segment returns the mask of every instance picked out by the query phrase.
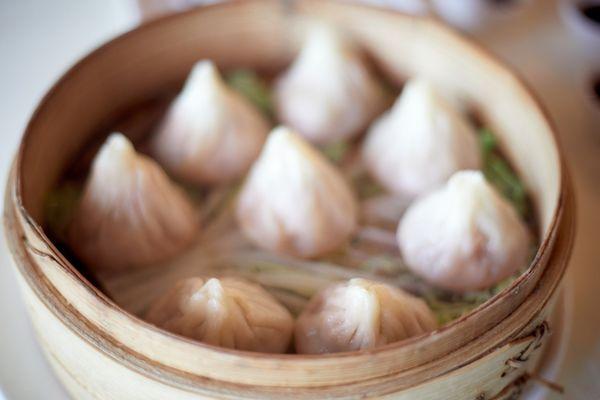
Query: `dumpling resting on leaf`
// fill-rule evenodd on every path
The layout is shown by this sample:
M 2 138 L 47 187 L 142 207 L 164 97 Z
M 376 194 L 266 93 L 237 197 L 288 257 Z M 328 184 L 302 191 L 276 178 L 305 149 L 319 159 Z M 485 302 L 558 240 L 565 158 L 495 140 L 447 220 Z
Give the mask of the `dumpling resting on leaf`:
M 497 192 L 480 171 L 461 171 L 452 176 L 446 185 L 415 201 L 408 209 L 399 224 L 397 235 L 398 243 L 405 262 L 413 272 L 436 286 L 458 292 L 486 289 L 515 273 L 519 269 L 526 266 L 531 240 L 528 229 L 511 204 Z
M 314 257 L 335 250 L 347 240 L 356 227 L 358 207 L 353 193 L 341 174 L 328 160 L 301 137 L 286 127 L 279 127 L 271 133 L 259 158 L 253 166 L 239 196 L 237 207 L 237 217 L 240 225 L 246 235 L 257 245 L 269 250 L 302 257 Z
M 137 153 L 127 138 L 120 134 L 115 133 L 108 138 L 99 151 L 95 158 L 80 201 L 74 213 L 68 232 L 69 243 L 78 257 L 88 265 L 96 269 L 119 270 L 158 263 L 175 255 L 186 247 L 192 240 L 198 229 L 198 220 L 195 209 L 182 190 L 172 183 L 167 175 L 155 161 Z
M 416 197 L 443 184 L 454 172 L 464 169 L 479 169 L 482 162 L 476 133 L 459 111 L 427 82 L 419 79 L 408 82 L 393 107 L 376 121 L 370 128 L 363 146 L 363 157 L 370 174 L 390 191 L 399 195 Z
M 196 277 L 180 281 L 155 301 L 146 314 L 146 319 L 151 323 L 171 332 L 209 344 L 233 349 L 271 353 L 285 353 L 289 346 L 293 329 L 293 318 L 287 309 L 278 303 L 276 299 L 260 286 L 241 279 L 228 277 L 204 279 Z
M 212 61 L 201 61 L 195 65 L 182 91 L 172 104 L 152 141 L 152 151 L 161 164 L 171 173 L 181 180 L 196 184 L 212 184 L 231 181 L 243 176 L 259 153 L 269 129 L 269 124 L 263 115 L 248 100 L 225 84 Z
M 323 144 L 350 138 L 361 132 L 386 105 L 386 101 L 383 91 L 352 46 L 330 27 L 323 25 L 315 25 L 311 31 L 299 54 L 291 66 L 277 81 L 275 91 L 277 114 L 282 123 L 292 128 L 313 143 Z
M 298 353 L 317 354 L 370 349 L 405 339 L 435 330 L 437 326 L 434 315 L 425 302 L 393 286 L 363 279 L 355 278 L 343 283 L 335 284 L 325 289 L 313 297 L 297 320 L 295 328 L 295 346 Z

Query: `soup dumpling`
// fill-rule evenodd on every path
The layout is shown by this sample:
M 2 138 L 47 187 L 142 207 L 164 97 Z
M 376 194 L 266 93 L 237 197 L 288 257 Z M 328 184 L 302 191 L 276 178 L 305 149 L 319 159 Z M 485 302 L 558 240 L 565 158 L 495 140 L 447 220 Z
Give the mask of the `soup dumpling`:
M 345 282 L 332 285 L 314 296 L 298 318 L 295 327 L 295 345 L 298 353 L 317 354 L 370 349 L 435 330 L 437 325 L 434 315 L 425 302 L 396 287 L 359 278 L 355 278 Z
M 420 79 L 416 79 L 408 82 L 392 109 L 378 119 L 370 128 L 363 146 L 363 158 L 371 175 L 390 191 L 403 196 L 416 197 L 443 184 L 454 172 L 464 169 L 479 169 L 482 162 L 476 133 L 463 116 L 427 82 Z
M 365 128 L 372 119 L 384 109 L 386 101 L 383 91 L 354 49 L 336 32 L 331 27 L 316 24 L 310 32 L 299 54 L 291 66 L 278 80 L 275 87 L 277 113 L 280 121 L 295 130 L 313 143 L 324 144 L 353 137 Z
M 96 269 L 119 270 L 127 268 L 144 266 L 162 261 L 178 253 L 190 243 L 198 229 L 198 219 L 194 208 L 181 189 L 175 186 L 157 163 L 148 157 L 138 154 L 129 140 L 121 134 L 115 133 L 108 138 L 96 155 L 79 204 L 74 213 L 73 219 L 68 229 L 68 236 L 70 244 L 75 253 L 88 265 Z
M 461 171 L 452 176 L 446 185 L 415 201 L 408 209 L 399 224 L 397 235 L 398 242 L 404 261 L 413 272 L 436 286 L 458 292 L 486 289 L 515 273 L 519 269 L 526 265 L 531 242 L 529 231 L 512 205 L 497 192 L 479 171 Z
M 259 153 L 269 129 L 269 124 L 262 114 L 246 99 L 223 82 L 215 65 L 210 61 L 201 61 L 195 65 L 182 91 L 172 104 L 152 141 L 153 154 L 168 171 L 181 180 L 197 184 L 212 184 L 231 181 L 243 176 Z
M 270 294 L 259 285 L 237 278 L 230 277 L 206 279 L 195 277 L 180 281 L 155 301 L 146 314 L 146 319 L 151 323 L 171 332 L 212 345 L 241 350 L 271 353 L 283 353 L 287 351 L 291 340 L 293 328 L 293 319 L 289 311 Z
M 259 158 L 253 166 L 241 191 L 237 206 L 237 217 L 240 225 L 246 236 L 259 246 L 272 251 L 303 257 L 313 257 L 332 251 L 346 241 L 357 225 L 358 205 L 353 193 L 342 175 L 328 160 L 301 137 L 286 127 L 279 127 L 271 133 Z

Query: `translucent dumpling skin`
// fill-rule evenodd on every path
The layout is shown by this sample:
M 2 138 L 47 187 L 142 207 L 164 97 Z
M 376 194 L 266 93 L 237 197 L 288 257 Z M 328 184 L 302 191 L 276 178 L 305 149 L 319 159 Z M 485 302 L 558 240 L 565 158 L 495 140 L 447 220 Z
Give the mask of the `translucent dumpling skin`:
M 212 184 L 231 181 L 244 175 L 259 153 L 269 129 L 269 124 L 260 112 L 242 96 L 228 87 L 222 80 L 214 64 L 209 61 L 201 61 L 195 65 L 182 91 L 170 107 L 152 143 L 153 154 L 168 171 L 180 179 L 195 184 Z
M 425 302 L 395 287 L 362 279 L 352 279 L 348 282 L 336 284 L 327 288 L 313 297 L 297 320 L 295 328 L 295 345 L 297 353 L 316 354 L 370 349 L 435 330 L 437 326 L 435 318 Z
M 198 228 L 198 220 L 196 212 L 182 190 L 174 185 L 158 164 L 149 158 L 136 153 L 131 143 L 121 134 L 112 134 L 103 145 L 95 159 L 80 202 L 75 212 L 68 233 L 70 245 L 79 258 L 94 269 L 119 270 L 150 265 L 164 260 L 180 252 L 191 242 Z
M 369 130 L 363 149 L 363 158 L 370 173 L 383 185 L 392 192 L 403 196 L 416 197 L 443 184 L 454 172 L 464 169 L 478 169 L 482 163 L 476 133 L 461 114 L 426 81 L 417 79 L 408 82 L 392 109 L 375 121 Z
M 531 240 L 530 235 L 526 226 L 510 203 L 502 197 L 485 179 L 480 171 L 462 171 L 457 173 L 441 188 L 414 202 L 408 209 L 400 222 L 397 234 L 398 243 L 405 262 L 413 272 L 436 286 L 458 292 L 485 289 L 512 275 L 520 268 L 526 266 Z
M 253 166 L 239 196 L 237 207 L 238 222 L 246 236 L 259 246 L 272 251 L 303 257 L 313 257 L 332 251 L 346 241 L 357 225 L 357 202 L 350 188 L 339 171 L 301 137 L 285 127 L 279 127 L 271 133 L 259 158 Z
M 275 89 L 277 112 L 280 121 L 295 130 L 313 143 L 323 144 L 352 137 L 362 131 L 385 106 L 385 97 L 379 85 L 351 46 L 336 32 L 330 27 L 319 25 L 313 27 L 300 53 L 289 69 L 278 79 Z
M 206 279 L 198 278 L 190 278 L 179 282 L 169 290 L 152 305 L 146 315 L 148 321 L 168 331 L 216 346 L 242 350 L 272 353 L 282 353 L 287 351 L 290 343 L 293 329 L 293 319 L 289 312 L 274 298 L 260 286 L 237 278 Z

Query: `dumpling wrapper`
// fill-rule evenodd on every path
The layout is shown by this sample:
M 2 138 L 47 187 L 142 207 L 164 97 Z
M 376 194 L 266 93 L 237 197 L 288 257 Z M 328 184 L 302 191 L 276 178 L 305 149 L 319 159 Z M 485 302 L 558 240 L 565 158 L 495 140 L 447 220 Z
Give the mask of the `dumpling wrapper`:
M 180 281 L 153 303 L 145 316 L 147 321 L 173 333 L 177 334 L 212 345 L 234 349 L 270 353 L 283 353 L 288 350 L 292 335 L 294 321 L 288 310 L 260 286 L 241 279 L 229 277 L 204 279 L 196 277 Z
M 435 286 L 458 292 L 486 289 L 515 273 L 519 269 L 526 266 L 531 244 L 530 233 L 512 205 L 497 192 L 479 171 L 461 171 L 452 176 L 446 185 L 416 201 L 409 207 L 399 224 L 397 235 L 398 242 L 404 261 L 411 270 Z
M 408 82 L 391 110 L 376 120 L 369 130 L 363 146 L 363 159 L 371 175 L 390 191 L 401 196 L 416 197 L 442 185 L 454 172 L 465 169 L 479 169 L 482 163 L 479 145 L 476 133 L 459 111 L 427 82 L 420 79 L 416 79 Z
M 277 252 L 308 258 L 317 256 L 334 250 L 347 240 L 357 225 L 358 205 L 354 195 L 341 174 L 328 160 L 301 137 L 286 127 L 278 127 L 271 133 L 259 158 L 253 166 L 239 196 L 237 207 L 237 216 L 239 224 L 247 237 L 260 247 Z
M 266 119 L 250 102 L 223 82 L 214 64 L 210 61 L 201 61 L 195 65 L 182 91 L 172 104 L 152 141 L 152 153 L 168 171 L 179 179 L 195 184 L 213 184 L 232 181 L 244 175 L 258 155 L 270 128 Z
M 425 302 L 396 287 L 359 278 L 355 278 L 343 283 L 335 284 L 325 289 L 313 297 L 297 320 L 295 328 L 295 344 L 297 353 L 318 354 L 371 349 L 419 335 L 435 330 L 438 326 L 435 317 Z
M 316 24 L 311 31 L 299 54 L 291 66 L 277 81 L 275 87 L 275 96 L 278 119 L 313 143 L 324 144 L 350 138 L 361 132 L 386 107 L 386 98 L 382 89 L 353 48 L 336 32 L 330 27 Z
M 77 256 L 93 269 L 119 270 L 150 265 L 166 260 L 184 249 L 193 239 L 199 227 L 197 213 L 183 191 L 172 183 L 167 175 L 155 161 L 137 153 L 129 140 L 121 134 L 111 134 L 99 151 L 95 158 L 80 201 L 68 230 L 69 243 Z

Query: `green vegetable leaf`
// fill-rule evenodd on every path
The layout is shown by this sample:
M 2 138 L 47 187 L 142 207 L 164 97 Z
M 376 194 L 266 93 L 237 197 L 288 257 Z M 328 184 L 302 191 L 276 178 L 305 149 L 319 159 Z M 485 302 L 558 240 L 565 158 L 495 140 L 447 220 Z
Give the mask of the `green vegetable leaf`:
M 46 222 L 48 227 L 52 233 L 62 240 L 66 238 L 66 231 L 82 192 L 81 186 L 77 184 L 68 182 L 61 185 L 51 191 L 46 198 L 45 207 L 45 212 Z
M 273 118 L 274 112 L 274 108 L 270 89 L 268 84 L 254 71 L 246 69 L 237 69 L 226 74 L 226 81 L 230 87 L 239 92 L 261 110 L 264 114 L 270 118 Z
M 480 144 L 484 163 L 483 172 L 487 180 L 506 198 L 511 202 L 522 217 L 527 218 L 530 211 L 525 187 L 514 171 L 505 159 L 500 156 L 496 139 L 491 130 L 485 128 L 480 130 Z
M 337 141 L 322 147 L 322 151 L 329 159 L 335 163 L 339 163 L 344 157 L 347 152 L 350 148 L 349 142 L 345 141 Z
M 483 128 L 480 132 L 480 143 L 482 152 L 484 157 L 488 155 L 496 149 L 497 141 L 491 130 L 487 128 Z

